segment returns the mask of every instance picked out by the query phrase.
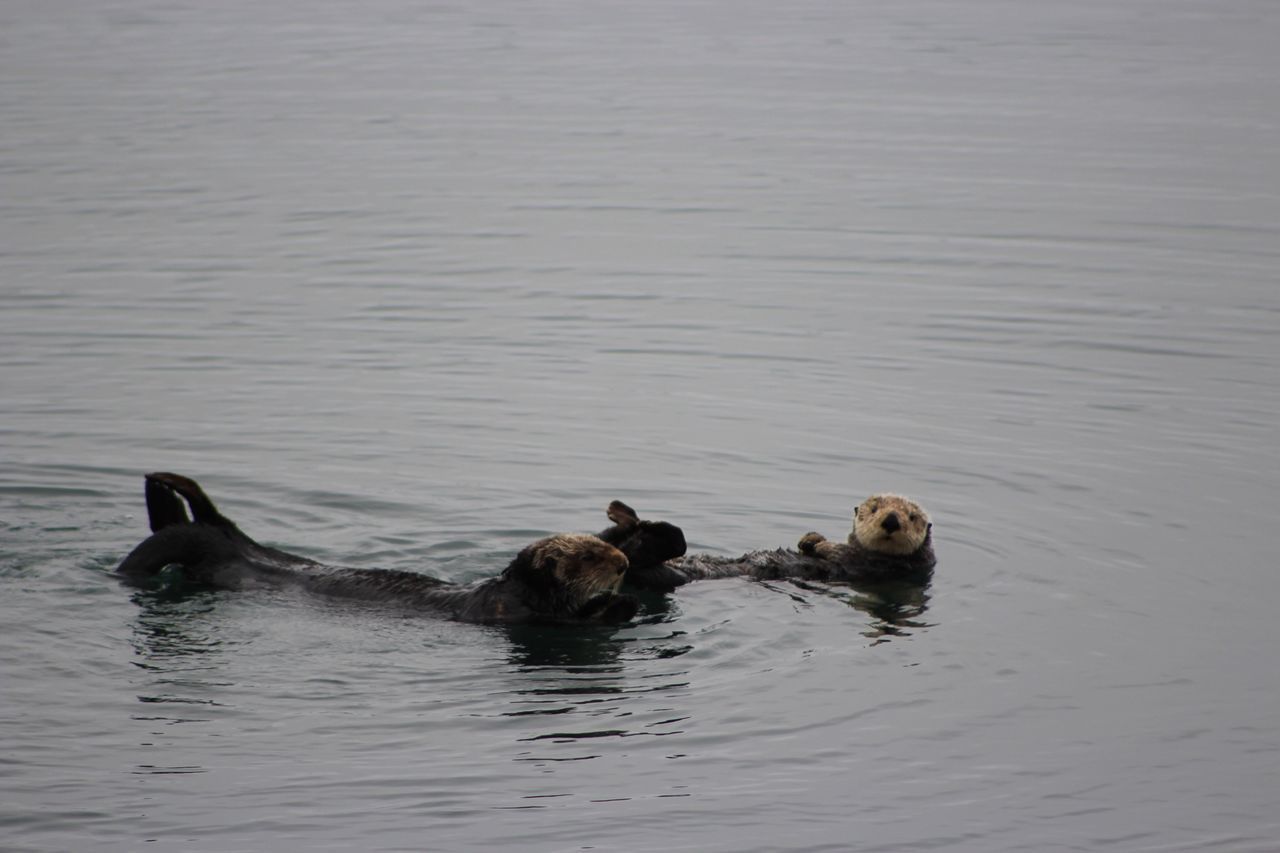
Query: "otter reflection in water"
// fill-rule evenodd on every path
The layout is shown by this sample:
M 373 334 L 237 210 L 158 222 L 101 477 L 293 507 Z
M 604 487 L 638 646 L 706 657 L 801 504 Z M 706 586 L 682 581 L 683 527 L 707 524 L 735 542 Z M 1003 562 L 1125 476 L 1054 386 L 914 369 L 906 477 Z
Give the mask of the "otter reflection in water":
M 790 582 L 802 591 L 842 603 L 868 616 L 873 620 L 860 632 L 876 645 L 896 637 L 905 637 L 920 629 L 931 627 L 932 623 L 922 621 L 930 600 L 928 583 L 906 581 L 844 584 L 834 585 L 818 581 L 812 582 L 793 578 Z
M 134 580 L 153 577 L 168 565 L 179 564 L 185 577 L 210 586 L 236 589 L 260 584 L 297 586 L 316 593 L 365 600 L 385 601 L 430 610 L 460 621 L 490 623 L 616 623 L 631 620 L 639 609 L 636 599 L 618 592 L 628 565 L 625 554 L 595 536 L 563 534 L 543 538 L 520 551 L 500 576 L 464 587 L 414 572 L 347 568 L 327 565 L 257 543 L 219 512 L 194 479 L 171 473 L 146 474 L 145 492 L 152 535 L 125 557 L 116 571 Z

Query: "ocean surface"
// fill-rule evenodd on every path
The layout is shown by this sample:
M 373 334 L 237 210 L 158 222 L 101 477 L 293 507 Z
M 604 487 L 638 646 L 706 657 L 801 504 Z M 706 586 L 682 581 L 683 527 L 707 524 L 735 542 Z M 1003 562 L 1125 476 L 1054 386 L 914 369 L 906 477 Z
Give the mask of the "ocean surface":
M 906 0 L 891 2 L 521 2 L 73 0 L 0 4 L 0 848 L 9 851 L 980 851 L 1274 851 L 1280 848 L 1280 579 L 1275 518 L 1280 495 L 1280 5 L 1268 0 Z M 647 597 L 636 621 L 615 629 L 490 628 L 282 591 L 166 593 L 123 586 L 112 569 L 147 532 L 141 475 L 159 469 L 192 475 L 252 537 L 321 560 L 471 581 L 497 573 L 525 543 L 554 531 L 600 531 L 612 498 L 683 527 L 694 551 L 726 554 L 791 544 L 808 529 L 843 538 L 854 505 L 875 491 L 906 493 L 931 511 L 939 566 L 929 589 L 903 602 L 844 587 L 721 580 Z

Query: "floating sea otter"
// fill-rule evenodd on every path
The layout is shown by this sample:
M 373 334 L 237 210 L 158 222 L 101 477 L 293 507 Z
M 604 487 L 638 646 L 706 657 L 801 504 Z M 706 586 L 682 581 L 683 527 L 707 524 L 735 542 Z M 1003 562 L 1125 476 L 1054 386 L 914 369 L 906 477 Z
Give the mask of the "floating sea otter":
M 543 538 L 520 551 L 500 576 L 463 587 L 414 572 L 329 566 L 255 542 L 219 512 L 194 479 L 171 473 L 146 474 L 145 492 L 152 535 L 125 557 L 116 571 L 133 579 L 152 577 L 170 564 L 180 564 L 185 577 L 221 588 L 239 588 L 260 584 L 297 586 L 313 592 L 356 599 L 385 601 L 435 611 L 459 621 L 490 623 L 612 623 L 629 621 L 639 609 L 635 598 L 617 593 L 629 564 L 623 552 L 592 535 L 564 534 Z M 189 519 L 183 499 L 192 511 Z
M 635 585 L 668 590 L 692 580 L 740 576 L 768 579 L 792 578 L 856 583 L 905 582 L 922 583 L 928 580 L 936 561 L 932 547 L 930 518 L 917 503 L 898 495 L 878 494 L 869 498 L 855 509 L 852 530 L 846 543 L 830 542 L 816 532 L 807 533 L 799 541 L 797 550 L 782 549 L 754 551 L 732 558 L 701 554 L 669 560 L 660 566 L 627 578 Z

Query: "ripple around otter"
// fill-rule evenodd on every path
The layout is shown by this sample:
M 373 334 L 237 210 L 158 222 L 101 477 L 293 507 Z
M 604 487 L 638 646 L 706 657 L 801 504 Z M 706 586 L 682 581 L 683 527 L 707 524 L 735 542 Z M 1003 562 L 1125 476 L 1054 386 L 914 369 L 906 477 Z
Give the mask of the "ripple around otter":
M 1272 850 L 1276 837 L 1277 578 L 1271 516 L 1280 501 L 1277 188 L 1274 2 L 918 0 L 877 4 L 582 3 L 138 3 L 1 5 L 4 129 L 0 166 L 0 625 L 0 838 L 13 850 L 664 850 Z M 190 471 L 253 538 L 321 560 L 471 581 L 497 572 L 521 546 L 552 531 L 600 531 L 610 499 L 683 525 L 692 550 L 724 555 L 847 534 L 853 503 L 881 489 L 917 497 L 933 516 L 939 566 L 923 593 L 725 579 L 646 599 L 638 621 L 613 631 L 471 626 L 283 591 L 137 593 L 110 574 L 147 528 L 139 475 L 156 470 Z

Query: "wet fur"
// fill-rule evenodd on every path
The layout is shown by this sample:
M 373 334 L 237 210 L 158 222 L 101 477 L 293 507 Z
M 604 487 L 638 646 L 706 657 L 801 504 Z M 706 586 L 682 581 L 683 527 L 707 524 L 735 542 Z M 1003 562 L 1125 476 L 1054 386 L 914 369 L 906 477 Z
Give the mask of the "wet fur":
M 801 537 L 797 550 L 752 551 L 739 557 L 730 558 L 707 555 L 696 555 L 669 562 L 669 568 L 690 580 L 743 576 L 765 579 L 788 578 L 856 583 L 872 583 L 892 581 L 927 582 L 936 563 L 932 543 L 930 518 L 918 504 L 898 495 L 881 494 L 870 497 L 855 509 L 852 530 L 846 543 L 830 542 L 818 533 L 810 532 Z
M 627 586 L 642 589 L 669 591 L 689 580 L 686 576 L 666 565 L 666 561 L 685 555 L 687 547 L 682 529 L 665 521 L 640 520 L 635 510 L 616 499 L 607 507 L 606 514 L 613 525 L 597 534 L 599 538 L 617 548 L 627 556 L 629 565 L 625 581 Z
M 385 601 L 412 608 L 430 610 L 460 621 L 492 623 L 559 622 L 622 622 L 633 618 L 638 607 L 635 599 L 617 593 L 628 564 L 624 553 L 595 537 L 571 533 L 544 538 L 522 549 L 498 577 L 463 587 L 415 572 L 348 568 L 328 565 L 257 543 L 221 514 L 195 481 L 181 475 L 163 472 L 146 475 L 145 491 L 152 534 L 124 558 L 116 571 L 136 581 L 151 578 L 170 565 L 181 565 L 184 576 L 203 584 L 232 589 L 260 585 L 292 585 L 319 594 L 366 600 Z

